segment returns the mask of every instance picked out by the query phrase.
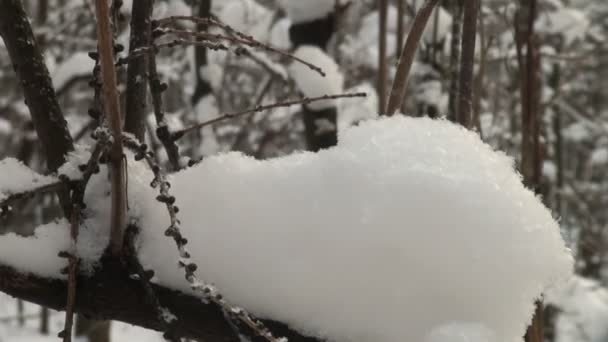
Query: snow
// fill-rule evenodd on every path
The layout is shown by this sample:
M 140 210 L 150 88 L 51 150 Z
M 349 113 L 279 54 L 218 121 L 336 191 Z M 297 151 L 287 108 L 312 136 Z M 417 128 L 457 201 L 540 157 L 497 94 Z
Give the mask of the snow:
M 376 112 L 378 108 L 378 97 L 375 87 L 369 83 L 364 83 L 346 90 L 346 93 L 357 93 L 362 92 L 368 95 L 365 97 L 359 97 L 350 99 L 347 101 L 340 101 L 339 104 L 337 121 L 338 125 L 338 135 L 349 127 L 356 124 L 361 121 L 368 119 L 372 119 L 378 116 Z
M 520 341 L 532 314 L 534 300 L 551 284 L 570 275 L 573 260 L 549 211 L 531 191 L 525 189 L 511 159 L 483 143 L 476 134 L 446 121 L 398 116 L 364 122 L 341 133 L 339 146 L 317 153 L 303 152 L 262 162 L 235 152 L 212 156 L 197 165 L 170 176 L 171 192 L 177 199 L 182 230 L 202 280 L 215 284 L 229 301 L 261 317 L 282 321 L 302 332 L 336 341 L 447 341 L 445 331 L 456 331 L 450 340 L 465 341 L 457 334 L 466 334 L 473 342 L 495 335 L 497 341 Z M 145 267 L 156 270 L 155 283 L 190 293 L 183 271 L 177 267 L 178 255 L 172 241 L 163 234 L 170 220 L 163 206 L 155 200 L 157 192 L 149 186 L 152 172 L 129 156 L 129 219 L 143 227 L 138 243 L 140 257 Z M 106 168 L 92 179 L 85 200 L 88 206 L 86 227 L 79 237 L 79 254 L 88 258 L 95 258 L 93 245 L 107 245 L 109 204 Z M 17 263 L 33 272 L 51 272 L 35 264 L 49 259 L 62 247 L 49 241 L 47 246 L 32 247 L 28 238 L 0 237 L 1 263 Z M 5 252 L 4 244 L 28 246 Z M 29 254 L 28 266 L 18 259 Z
M 335 0 L 308 0 L 304 1 L 300 0 L 279 0 L 279 5 L 284 8 L 288 16 L 294 24 L 304 23 L 324 18 L 334 11 Z
M 590 25 L 589 19 L 587 17 L 582 11 L 571 8 L 561 8 L 551 12 L 546 12 L 539 16 L 536 26 L 539 32 L 543 32 L 549 34 L 556 34 L 563 35 L 565 44 L 568 45 L 578 39 L 583 39 Z
M 608 319 L 608 290 L 600 285 L 597 281 L 576 276 L 571 278 L 565 285 L 555 288 L 546 295 L 546 302 L 555 306 L 558 308 L 558 314 L 556 322 L 556 342 L 576 342 L 580 341 L 593 342 L 600 342 L 605 341 L 608 334 L 608 329 L 605 324 Z
M 0 201 L 4 200 L 12 195 L 34 189 L 35 188 L 53 183 L 57 181 L 57 179 L 53 177 L 41 175 L 33 171 L 20 161 L 14 158 L 7 158 L 0 160 L 0 170 L 2 170 L 0 180 Z
M 70 81 L 75 78 L 92 74 L 94 65 L 94 61 L 88 56 L 88 52 L 80 51 L 73 54 L 64 61 L 58 64 L 51 74 L 51 76 L 55 89 L 61 89 Z
M 309 68 L 309 67 L 298 62 L 292 62 L 288 69 L 288 73 L 294 80 L 300 91 L 307 97 L 315 97 L 325 95 L 331 95 L 340 94 L 343 90 L 343 84 L 344 78 L 333 58 L 329 56 L 319 48 L 314 46 L 304 45 L 298 48 L 294 53 L 295 56 L 320 68 L 327 75 L 323 76 Z M 336 105 L 336 100 L 326 100 L 312 103 L 306 106 L 314 110 L 320 110 L 332 107 Z
M 7 136 L 11 133 L 13 128 L 11 123 L 10 121 L 3 118 L 0 118 L 0 136 Z
M 571 273 L 572 259 L 549 212 L 532 193 L 524 188 L 511 160 L 482 143 L 476 135 L 443 121 L 397 117 L 366 122 L 343 133 L 338 147 L 318 153 L 301 153 L 268 161 L 259 161 L 233 153 L 208 158 L 198 166 L 181 172 L 171 179 L 185 236 L 189 238 L 203 280 L 215 283 L 230 300 L 260 316 L 284 321 L 303 332 L 328 337 L 332 340 L 417 341 L 447 322 L 474 322 L 488 327 L 502 342 L 520 339 L 531 316 L 534 301 L 546 286 Z M 166 215 L 155 202 L 138 200 L 139 223 L 144 226 L 140 254 L 147 266 L 155 269 L 157 283 L 188 291 L 181 272 L 176 266 L 177 252 L 169 248 L 162 232 L 168 223 Z
M 486 327 L 476 323 L 448 323 L 450 324 L 443 325 L 435 329 L 428 334 L 424 340 L 426 342 L 488 342 L 497 341 L 495 333 Z
M 591 153 L 590 162 L 593 165 L 600 165 L 607 164 L 608 162 L 608 148 L 597 148 Z
M 269 10 L 253 0 L 232 0 L 226 2 L 218 12 L 218 18 L 223 22 L 227 24 L 236 30 L 247 34 L 254 37 L 259 41 L 267 41 L 267 39 L 274 16 L 274 12 Z
M 28 237 L 24 237 L 11 233 L 0 236 L 0 262 L 5 265 L 9 265 L 24 272 L 52 278 L 65 278 L 59 271 L 67 265 L 66 259 L 58 258 L 58 251 L 68 251 L 70 246 L 69 233 L 66 220 L 58 220 L 58 221 L 37 227 L 33 236 Z

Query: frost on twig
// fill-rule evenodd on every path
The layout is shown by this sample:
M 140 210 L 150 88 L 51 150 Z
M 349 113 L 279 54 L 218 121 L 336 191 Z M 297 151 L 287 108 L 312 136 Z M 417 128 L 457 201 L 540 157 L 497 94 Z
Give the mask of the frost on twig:
M 124 136 L 125 146 L 134 151 L 136 160 L 145 160 L 153 172 L 154 176 L 150 186 L 154 188 L 159 188 L 159 194 L 156 199 L 165 205 L 170 219 L 170 225 L 165 231 L 165 236 L 173 238 L 177 247 L 179 255 L 178 266 L 184 269 L 186 279 L 190 285 L 190 288 L 198 294 L 203 301 L 213 303 L 220 307 L 228 319 L 241 331 L 249 331 L 255 336 L 260 337 L 269 342 L 286 342 L 286 338 L 276 338 L 269 329 L 265 327 L 261 321 L 254 317 L 242 308 L 234 306 L 225 299 L 215 286 L 203 282 L 196 277 L 197 264 L 191 261 L 191 256 L 186 247 L 188 240 L 181 234 L 180 227 L 181 223 L 177 217 L 180 208 L 175 204 L 176 198 L 169 193 L 170 185 L 161 169 L 154 159 L 152 152 L 147 150 L 147 145 L 141 144 L 130 138 Z

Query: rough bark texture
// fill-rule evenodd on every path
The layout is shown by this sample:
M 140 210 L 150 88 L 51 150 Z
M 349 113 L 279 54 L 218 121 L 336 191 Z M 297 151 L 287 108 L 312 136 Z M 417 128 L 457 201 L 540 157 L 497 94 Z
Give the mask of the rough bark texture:
M 453 122 L 457 121 L 458 106 L 459 76 L 460 48 L 460 42 L 462 19 L 463 0 L 452 0 L 451 5 L 453 20 L 451 30 L 450 55 L 449 70 L 450 78 L 450 82 L 448 106 L 448 119 Z
M 311 151 L 317 151 L 337 145 L 337 107 L 332 107 L 317 111 L 311 109 L 303 105 L 302 115 L 304 123 L 307 145 L 307 149 Z M 289 31 L 291 40 L 295 48 L 304 45 L 313 45 L 325 50 L 328 41 L 334 33 L 336 13 L 332 12 L 327 17 L 309 22 L 296 24 L 291 26 Z
M 24 92 L 25 102 L 29 109 L 39 139 L 46 156 L 47 166 L 50 171 L 54 171 L 65 162 L 65 154 L 73 149 L 72 139 L 67 128 L 67 124 L 60 109 L 48 70 L 45 64 L 21 1 L 17 0 L 1 0 L 0 5 L 0 35 L 3 39 L 11 60 Z
M 459 94 L 458 113 L 457 118 L 459 123 L 466 128 L 471 128 L 473 120 L 472 118 L 473 90 L 474 62 L 475 47 L 476 43 L 477 23 L 477 17 L 479 4 L 479 0 L 467 0 L 464 5 L 464 14 L 462 30 L 462 38 L 459 80 Z
M 520 75 L 520 89 L 522 112 L 522 134 L 521 153 L 522 157 L 521 168 L 524 184 L 531 189 L 540 194 L 542 163 L 543 155 L 540 142 L 540 125 L 541 121 L 540 104 L 540 61 L 539 48 L 534 30 L 534 24 L 537 13 L 537 5 L 536 0 L 522 0 L 515 19 L 515 30 L 516 46 Z M 544 311 L 542 301 L 537 301 L 534 317 L 525 335 L 525 342 L 544 342 L 544 320 L 543 315 Z
M 201 74 L 201 68 L 208 65 L 207 48 L 201 45 L 199 45 L 194 47 L 195 51 L 195 65 L 196 87 L 191 99 L 192 105 L 196 105 L 200 99 L 201 99 L 212 92 L 212 88 L 208 81 L 203 78 Z M 199 5 L 198 12 L 198 17 L 209 17 L 211 13 L 211 8 L 212 0 L 202 0 Z M 209 26 L 207 25 L 199 23 L 197 27 L 197 32 L 206 32 Z
M 417 13 L 403 48 L 402 51 L 393 84 L 388 101 L 386 115 L 393 115 L 400 109 L 404 100 L 407 88 L 407 83 L 410 70 L 421 38 L 429 18 L 439 0 L 426 0 Z
M 156 310 L 149 305 L 139 281 L 131 279 L 123 261 L 107 257 L 102 259 L 101 266 L 92 277 L 79 276 L 77 283 L 76 311 L 91 319 L 102 320 L 116 320 L 155 330 L 162 331 L 162 324 L 157 320 Z M 199 298 L 152 284 L 160 302 L 179 318 L 176 324 L 177 332 L 183 337 L 197 339 L 203 341 L 239 342 L 239 338 L 235 336 L 234 331 L 225 318 L 221 309 L 212 304 L 204 304 Z M 24 274 L 11 267 L 0 265 L 0 291 L 16 297 L 56 310 L 65 310 L 65 298 L 67 294 L 67 285 L 65 281 L 44 278 L 30 274 Z M 282 323 L 271 321 L 264 321 L 275 335 L 288 337 L 290 342 L 310 342 L 319 340 L 298 334 Z
M 130 59 L 128 63 L 126 104 L 125 131 L 134 134 L 140 141 L 144 141 L 146 127 L 145 123 L 147 96 L 147 85 L 146 74 L 148 66 L 149 54 L 142 54 L 137 57 Z M 139 48 L 150 45 L 151 35 L 151 18 L 153 6 L 153 0 L 138 0 L 133 3 L 131 23 L 131 34 L 129 47 L 130 53 Z
M 379 34 L 378 69 L 377 89 L 379 98 L 378 101 L 379 109 L 379 113 L 383 113 L 386 109 L 387 91 L 387 59 L 386 61 L 387 53 L 387 22 L 388 0 L 379 0 Z

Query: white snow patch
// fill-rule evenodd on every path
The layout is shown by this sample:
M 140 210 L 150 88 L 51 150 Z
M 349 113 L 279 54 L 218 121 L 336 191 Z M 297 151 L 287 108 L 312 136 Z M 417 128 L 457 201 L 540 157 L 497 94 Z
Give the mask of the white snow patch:
M 583 39 L 589 28 L 590 24 L 589 20 L 583 12 L 577 9 L 564 7 L 551 12 L 546 12 L 539 16 L 536 26 L 539 32 L 543 32 L 549 34 L 558 34 L 563 35 L 565 44 L 568 45 L 578 39 Z
M 41 175 L 35 172 L 18 160 L 14 158 L 5 158 L 0 161 L 0 202 L 12 195 L 34 189 L 38 187 L 50 184 L 57 181 L 55 177 Z
M 590 163 L 593 165 L 600 165 L 607 164 L 608 162 L 608 148 L 598 148 L 593 151 L 590 158 Z
M 11 233 L 0 235 L 0 263 L 4 265 L 8 265 L 26 273 L 31 273 L 45 277 L 56 278 L 66 278 L 59 271 L 68 264 L 66 260 L 58 257 L 58 251 L 68 251 L 70 246 L 68 223 L 64 220 L 58 220 L 58 221 L 37 227 L 33 236 L 24 237 Z
M 326 75 L 323 76 L 309 68 L 309 67 L 298 62 L 292 62 L 288 69 L 289 73 L 302 93 L 308 97 L 315 97 L 325 95 L 332 95 L 341 93 L 343 89 L 343 84 L 344 78 L 337 65 L 334 59 L 317 47 L 306 45 L 302 45 L 294 53 L 295 56 L 316 66 L 321 68 Z M 312 103 L 306 106 L 314 110 L 320 110 L 337 105 L 335 100 L 326 100 Z
M 58 64 L 56 68 L 52 72 L 51 76 L 55 89 L 61 89 L 72 79 L 92 74 L 94 65 L 94 61 L 89 57 L 87 52 L 81 52 L 83 51 L 75 53 L 62 62 Z

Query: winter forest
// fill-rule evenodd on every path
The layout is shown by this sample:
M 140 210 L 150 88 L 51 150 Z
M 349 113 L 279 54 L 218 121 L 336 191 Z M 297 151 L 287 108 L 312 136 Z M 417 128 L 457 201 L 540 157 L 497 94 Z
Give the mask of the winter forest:
M 608 340 L 608 44 L 608 1 L 597 0 L 0 0 L 0 342 L 241 342 L 603 342 Z

